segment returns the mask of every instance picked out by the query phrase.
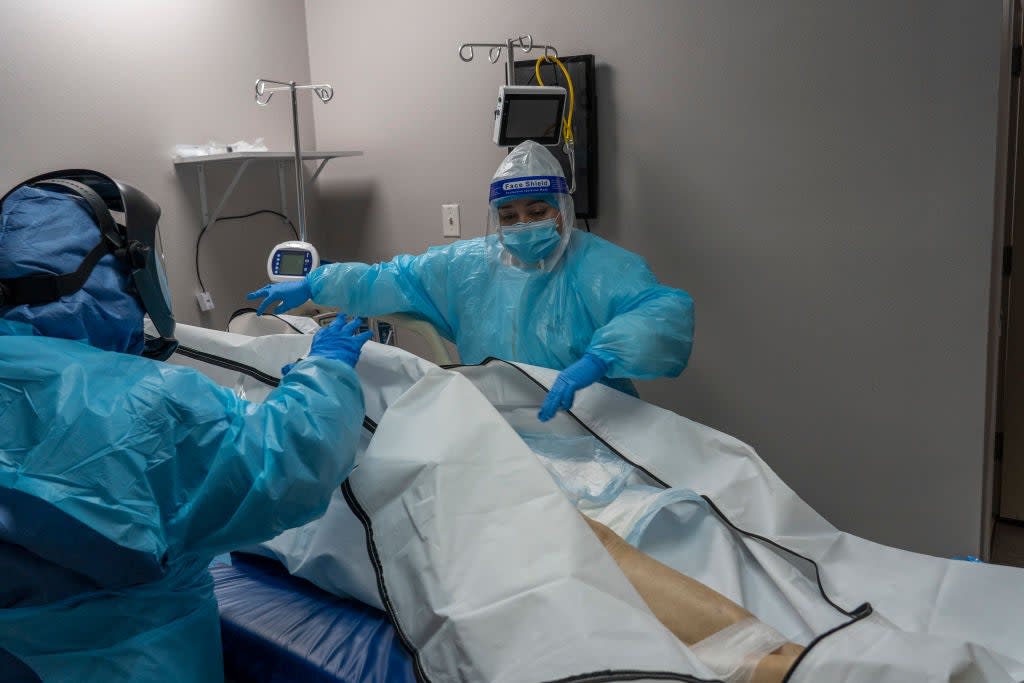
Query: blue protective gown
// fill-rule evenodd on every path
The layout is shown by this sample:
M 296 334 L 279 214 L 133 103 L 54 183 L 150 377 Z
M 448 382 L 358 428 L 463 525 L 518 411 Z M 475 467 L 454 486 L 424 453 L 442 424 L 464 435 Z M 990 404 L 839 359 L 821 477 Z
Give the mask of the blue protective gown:
M 413 314 L 432 323 L 442 336 L 456 344 L 463 363 L 476 364 L 491 356 L 561 370 L 590 352 L 607 363 L 612 385 L 630 392 L 631 385 L 624 378 L 647 379 L 678 376 L 686 366 L 691 350 L 694 326 L 692 299 L 686 292 L 660 285 L 641 257 L 587 232 L 572 232 L 568 248 L 552 272 L 528 271 L 499 263 L 500 244 L 496 235 L 435 247 L 418 256 L 402 255 L 382 264 L 341 263 L 322 266 L 308 276 L 314 302 L 338 307 L 350 315 L 368 316 L 402 313 Z
M 37 336 L 27 324 L 0 319 L 0 577 L 0 664 L 14 656 L 45 680 L 108 683 L 123 681 L 223 681 L 218 614 L 207 566 L 214 555 L 264 540 L 322 515 L 335 489 L 351 469 L 364 410 L 357 374 L 343 362 L 313 357 L 295 366 L 261 404 L 246 402 L 194 370 L 95 348 L 77 341 Z

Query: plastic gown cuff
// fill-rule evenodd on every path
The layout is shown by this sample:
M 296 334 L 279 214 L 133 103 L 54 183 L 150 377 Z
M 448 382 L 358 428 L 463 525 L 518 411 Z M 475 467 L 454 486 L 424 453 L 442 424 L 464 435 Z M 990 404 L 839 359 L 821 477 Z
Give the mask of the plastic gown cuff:
M 592 349 L 585 351 L 583 358 L 589 356 L 599 361 L 605 365 L 602 377 L 610 377 L 615 371 L 614 367 L 619 361 L 618 357 L 611 352 L 604 349 Z

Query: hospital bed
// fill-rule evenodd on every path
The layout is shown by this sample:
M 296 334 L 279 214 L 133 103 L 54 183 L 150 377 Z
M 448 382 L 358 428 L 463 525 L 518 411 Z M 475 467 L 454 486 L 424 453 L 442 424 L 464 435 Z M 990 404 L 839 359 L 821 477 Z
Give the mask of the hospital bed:
M 338 598 L 301 579 L 292 577 L 276 562 L 255 556 L 235 553 L 230 565 L 218 562 L 211 566 L 220 613 L 226 680 L 239 683 L 298 681 L 313 683 L 402 683 L 414 681 L 411 657 L 401 644 L 385 613 L 353 600 Z
M 625 487 L 599 509 L 586 511 L 628 539 L 643 551 L 739 603 L 806 650 L 786 679 L 787 683 L 833 681 L 850 683 L 1019 683 L 1024 677 L 1024 572 L 1010 568 L 930 558 L 875 544 L 837 530 L 794 494 L 749 446 L 721 433 L 599 385 L 580 393 L 572 410 L 541 427 L 535 419 L 538 404 L 557 372 L 498 361 L 444 370 L 390 346 L 366 346 L 357 370 L 363 385 L 366 417 L 356 467 L 321 518 L 249 550 L 280 560 L 292 577 L 303 577 L 331 595 L 350 597 L 386 613 L 419 681 L 571 681 L 590 683 L 635 680 L 709 681 L 712 673 L 654 618 L 537 457 L 540 445 L 529 446 L 525 430 L 548 429 L 546 436 L 599 443 L 608 458 L 608 472 L 626 474 Z M 253 401 L 272 390 L 281 365 L 308 352 L 309 335 L 288 334 L 256 339 L 180 326 L 181 347 L 172 362 L 192 366 Z M 312 604 L 294 623 L 312 618 L 322 607 Z M 265 626 L 253 621 L 244 627 L 252 634 Z M 259 649 L 279 647 L 264 637 Z M 303 596 L 295 583 L 284 588 Z
M 277 561 L 246 553 L 233 553 L 230 564 L 216 561 L 210 568 L 220 612 L 226 681 L 241 683 L 267 683 L 283 681 L 299 681 L 317 683 L 412 683 L 415 679 L 411 657 L 398 638 L 386 613 L 352 599 L 343 599 L 322 590 L 307 581 L 291 576 Z M 317 310 L 298 311 L 307 315 L 256 315 L 253 308 L 235 310 L 228 323 L 228 332 L 250 336 L 281 334 L 310 334 L 334 321 L 336 313 Z M 372 330 L 382 321 L 396 330 L 396 338 L 435 362 L 447 365 L 453 357 L 432 325 L 408 316 L 396 314 L 368 320 Z
M 399 347 L 438 365 L 450 365 L 457 361 L 457 352 L 453 346 L 446 343 L 431 324 L 407 314 L 395 313 L 375 317 L 367 321 L 368 328 L 378 333 L 376 337 L 377 341 Z M 227 327 L 228 332 L 250 336 L 260 336 L 276 334 L 312 334 L 318 327 L 328 325 L 334 321 L 338 312 L 307 304 L 290 314 L 279 315 L 268 313 L 258 317 L 254 308 L 237 309 L 230 317 Z M 384 339 L 380 332 L 383 328 L 391 331 L 392 339 Z

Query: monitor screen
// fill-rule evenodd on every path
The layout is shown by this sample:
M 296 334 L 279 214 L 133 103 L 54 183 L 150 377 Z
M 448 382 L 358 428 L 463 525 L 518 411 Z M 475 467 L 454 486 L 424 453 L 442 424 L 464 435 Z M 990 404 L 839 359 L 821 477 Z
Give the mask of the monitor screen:
M 294 252 L 282 251 L 280 257 L 278 272 L 282 275 L 296 276 L 304 274 L 305 262 L 305 252 Z
M 557 96 L 519 95 L 507 95 L 505 106 L 507 110 L 507 117 L 505 129 L 505 137 L 509 144 L 517 144 L 527 139 L 534 140 L 543 144 L 555 144 L 559 137 L 560 117 L 563 99 Z

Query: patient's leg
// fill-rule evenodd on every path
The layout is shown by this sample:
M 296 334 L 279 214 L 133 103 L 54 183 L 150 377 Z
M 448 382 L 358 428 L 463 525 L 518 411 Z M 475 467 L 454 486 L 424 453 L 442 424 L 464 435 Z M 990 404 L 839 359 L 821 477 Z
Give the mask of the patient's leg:
M 755 619 L 749 612 L 707 586 L 665 565 L 632 547 L 605 525 L 583 516 L 654 614 L 674 635 L 687 645 L 692 646 L 741 621 Z M 804 648 L 792 643 L 786 643 L 758 663 L 752 677 L 748 678 L 752 683 L 770 683 L 780 681 Z

